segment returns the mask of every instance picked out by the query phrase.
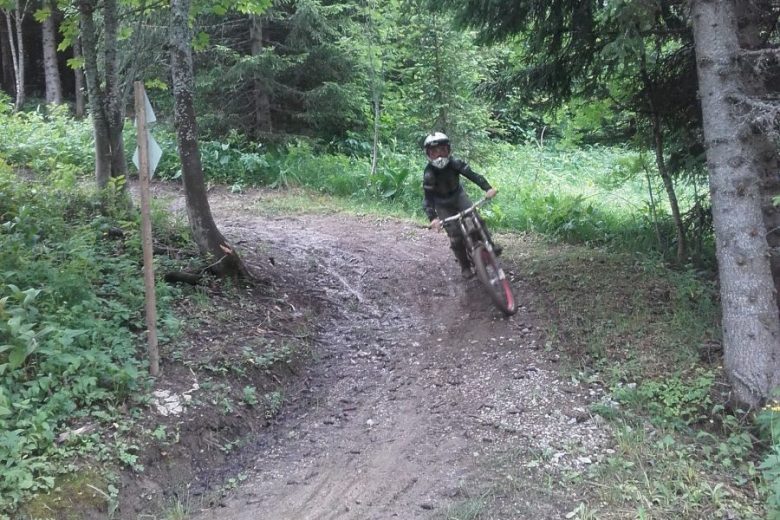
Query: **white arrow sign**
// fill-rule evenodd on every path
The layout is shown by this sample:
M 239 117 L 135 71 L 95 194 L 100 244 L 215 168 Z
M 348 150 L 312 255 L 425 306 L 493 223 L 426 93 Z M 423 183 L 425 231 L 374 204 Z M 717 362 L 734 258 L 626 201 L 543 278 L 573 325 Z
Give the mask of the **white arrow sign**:
M 153 176 L 162 154 L 162 150 L 158 143 L 155 141 L 148 128 L 149 125 L 156 122 L 156 117 L 153 110 L 145 90 L 143 92 L 147 126 L 146 130 L 146 134 L 148 142 L 149 176 L 151 179 Z M 138 170 L 139 168 L 139 151 L 137 146 L 131 159 Z M 137 126 L 137 118 L 134 122 L 134 126 Z
M 153 178 L 154 173 L 162 154 L 162 150 L 158 143 L 154 139 L 149 130 L 147 129 L 146 133 L 148 142 L 149 166 L 149 174 L 150 178 Z M 133 163 L 137 169 L 140 168 L 139 161 L 139 151 L 136 146 L 132 159 Z

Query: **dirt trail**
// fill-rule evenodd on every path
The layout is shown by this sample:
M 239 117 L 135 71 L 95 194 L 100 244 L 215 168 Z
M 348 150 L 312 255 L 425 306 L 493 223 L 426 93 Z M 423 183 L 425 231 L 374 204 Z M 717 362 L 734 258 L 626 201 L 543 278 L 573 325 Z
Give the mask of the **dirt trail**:
M 279 421 L 264 430 L 244 448 L 254 462 L 248 479 L 216 506 L 192 514 L 195 519 L 268 519 L 276 520 L 331 519 L 440 518 L 449 508 L 506 478 L 496 462 L 511 454 L 523 457 L 516 466 L 534 468 L 540 464 L 570 467 L 593 463 L 608 445 L 606 426 L 586 413 L 590 402 L 602 396 L 600 389 L 575 383 L 560 375 L 555 356 L 544 351 L 544 319 L 533 314 L 535 296 L 529 283 L 513 274 L 522 249 L 518 238 L 500 237 L 506 248 L 504 263 L 512 277 L 521 306 L 516 316 L 507 319 L 493 308 L 476 280 L 463 282 L 449 250 L 446 237 L 398 220 L 339 215 L 263 217 L 253 210 L 262 194 L 222 194 L 210 195 L 212 210 L 225 236 L 240 246 L 248 263 L 260 264 L 272 257 L 276 268 L 290 283 L 304 279 L 311 285 L 311 296 L 327 302 L 334 312 L 323 316 L 312 365 L 303 376 L 305 384 L 300 394 L 285 395 L 286 406 Z M 519 486 L 519 492 L 497 501 L 485 518 L 562 518 L 577 505 L 577 497 L 530 480 Z

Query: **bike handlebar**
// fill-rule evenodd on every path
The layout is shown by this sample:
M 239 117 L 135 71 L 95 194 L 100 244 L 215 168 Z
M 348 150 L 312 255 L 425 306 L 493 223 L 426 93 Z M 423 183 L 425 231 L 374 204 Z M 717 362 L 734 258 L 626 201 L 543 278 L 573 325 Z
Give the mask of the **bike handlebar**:
M 478 201 L 468 208 L 460 212 L 445 219 L 441 220 L 442 224 L 443 225 L 457 220 L 469 213 L 473 212 L 476 208 L 480 206 L 489 200 L 487 197 L 483 197 Z

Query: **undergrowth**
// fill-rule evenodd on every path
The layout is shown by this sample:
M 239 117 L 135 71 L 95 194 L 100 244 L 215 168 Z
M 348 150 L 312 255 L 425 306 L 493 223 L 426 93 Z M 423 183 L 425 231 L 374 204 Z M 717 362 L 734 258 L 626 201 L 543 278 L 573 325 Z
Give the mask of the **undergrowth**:
M 56 476 L 74 470 L 68 462 L 87 454 L 106 460 L 127 459 L 133 455 L 117 436 L 112 440 L 96 440 L 92 435 L 68 435 L 81 427 L 91 431 L 97 425 L 110 431 L 120 408 L 136 406 L 148 383 L 142 345 L 144 296 L 142 278 L 139 274 L 140 242 L 137 219 L 117 198 L 78 188 L 74 183 L 67 189 L 52 189 L 46 180 L 21 180 L 4 161 L 0 161 L 0 461 L 0 511 L 13 509 L 27 495 L 53 488 Z M 168 313 L 171 292 L 162 285 L 158 292 L 161 341 L 176 331 L 176 320 Z M 120 240 L 110 239 L 108 229 L 120 227 L 126 236 Z
M 675 250 L 674 232 L 660 181 L 654 176 L 648 186 L 647 174 L 653 167 L 647 155 L 621 147 L 564 148 L 553 143 L 541 147 L 533 143 L 518 145 L 497 142 L 485 144 L 477 157 L 467 157 L 475 171 L 484 174 L 501 193 L 484 213 L 492 227 L 522 231 L 532 231 L 573 243 L 605 245 L 620 251 L 650 251 L 671 256 Z M 256 142 L 234 132 L 219 141 L 205 140 L 200 142 L 201 159 L 207 182 L 228 185 L 234 192 L 257 186 L 282 189 L 298 186 L 317 193 L 344 198 L 359 204 L 370 203 L 421 216 L 421 175 L 426 159 L 411 143 L 392 142 L 379 147 L 376 167 L 372 172 L 368 143 L 348 148 L 362 150 L 360 155 L 338 152 L 338 145 L 328 151 L 316 143 L 302 139 L 271 146 Z M 10 114 L 9 103 L 0 103 L 0 153 L 12 165 L 48 172 L 51 183 L 69 183 L 76 177 L 90 174 L 94 168 L 91 127 L 87 121 L 72 121 L 64 108 L 45 108 L 21 114 Z M 151 132 L 164 152 L 154 175 L 161 179 L 178 180 L 181 176 L 174 133 L 162 123 Z M 699 230 L 692 255 L 697 262 L 707 263 L 714 249 L 708 230 Z M 696 185 L 678 184 L 677 195 L 684 212 L 700 199 Z M 135 128 L 128 123 L 123 130 L 128 165 L 135 147 Z M 473 196 L 480 195 L 466 182 Z
M 615 453 L 581 471 L 571 471 L 564 477 L 569 484 L 581 487 L 586 498 L 572 514 L 572 518 L 687 518 L 776 518 L 775 493 L 776 477 L 771 474 L 778 466 L 766 458 L 767 436 L 760 437 L 749 414 L 728 408 L 726 383 L 717 346 L 720 341 L 716 287 L 707 276 L 693 270 L 671 271 L 658 259 L 594 249 L 549 244 L 541 247 L 533 246 L 526 269 L 544 295 L 544 311 L 552 316 L 551 347 L 563 350 L 571 361 L 572 378 L 598 383 L 609 391 L 606 399 L 593 405 L 592 413 L 602 416 L 611 426 L 615 440 Z

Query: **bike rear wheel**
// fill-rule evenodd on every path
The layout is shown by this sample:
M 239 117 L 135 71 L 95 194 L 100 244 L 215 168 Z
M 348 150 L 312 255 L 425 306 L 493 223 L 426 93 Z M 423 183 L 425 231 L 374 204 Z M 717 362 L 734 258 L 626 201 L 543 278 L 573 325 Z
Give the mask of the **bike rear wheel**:
M 515 314 L 517 310 L 517 304 L 509 281 L 499 264 L 494 254 L 486 248 L 483 244 L 479 244 L 475 249 L 472 258 L 477 276 L 487 290 L 490 297 L 494 304 L 505 314 L 509 316 Z

